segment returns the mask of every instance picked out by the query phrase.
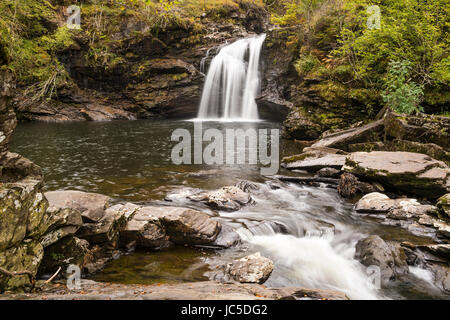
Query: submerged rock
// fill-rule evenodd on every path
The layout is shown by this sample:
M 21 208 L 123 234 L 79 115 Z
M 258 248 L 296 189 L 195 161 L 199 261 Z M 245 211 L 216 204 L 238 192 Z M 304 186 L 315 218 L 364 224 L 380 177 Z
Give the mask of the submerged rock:
M 46 192 L 45 195 L 49 202 L 50 206 L 58 208 L 70 208 L 79 210 L 85 222 L 97 222 L 104 216 L 105 210 L 110 206 L 111 198 L 107 196 L 99 194 L 72 190 L 63 190 L 61 191 L 54 191 Z
M 265 282 L 269 277 L 273 270 L 274 266 L 272 260 L 262 256 L 258 251 L 257 253 L 247 256 L 228 264 L 226 268 L 226 272 L 235 280 L 242 283 L 257 283 L 261 284 Z
M 366 180 L 379 182 L 388 187 L 411 194 L 415 194 L 431 198 L 436 198 L 443 195 L 450 186 L 450 170 L 444 162 L 438 161 L 422 154 L 406 152 L 393 152 L 375 151 L 373 152 L 356 152 L 349 155 L 346 159 L 343 170 L 364 178 Z
M 406 261 L 406 255 L 403 249 L 400 245 L 393 243 L 388 243 L 378 236 L 373 235 L 359 241 L 356 245 L 355 258 L 367 267 L 372 266 L 376 266 L 380 268 L 381 276 L 381 281 L 385 284 L 392 280 L 396 279 L 401 275 L 408 273 L 408 265 Z

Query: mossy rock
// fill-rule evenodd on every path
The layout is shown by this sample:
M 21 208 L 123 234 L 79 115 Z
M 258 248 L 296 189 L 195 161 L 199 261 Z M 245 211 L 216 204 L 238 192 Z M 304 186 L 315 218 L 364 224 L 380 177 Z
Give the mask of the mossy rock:
M 448 219 L 450 219 L 450 193 L 447 193 L 438 199 L 436 206 L 439 208 L 441 214 L 447 218 Z
M 42 245 L 37 241 L 27 240 L 16 246 L 0 252 L 0 267 L 1 267 L 11 272 L 18 271 L 28 271 L 36 275 L 39 266 L 43 257 L 44 251 Z M 25 275 L 13 277 L 7 277 L 0 274 L 0 291 L 13 290 L 21 290 L 30 285 L 29 277 Z

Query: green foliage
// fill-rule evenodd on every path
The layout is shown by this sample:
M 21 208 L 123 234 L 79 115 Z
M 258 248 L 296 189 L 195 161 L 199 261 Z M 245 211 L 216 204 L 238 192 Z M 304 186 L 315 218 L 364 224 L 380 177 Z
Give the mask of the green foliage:
M 381 1 L 354 0 L 346 2 L 345 10 L 351 19 L 347 20 L 340 36 L 340 46 L 334 53 L 337 58 L 344 58 L 353 66 L 356 78 L 374 85 L 382 85 L 384 75 L 388 68 L 389 60 L 407 60 L 411 62 L 411 75 L 418 83 L 426 85 L 438 85 L 442 84 L 449 85 L 448 57 L 449 51 L 449 38 L 448 29 L 450 8 L 447 0 L 426 1 L 418 0 L 385 0 Z M 381 29 L 368 29 L 366 8 L 373 4 L 379 4 L 381 11 Z
M 385 90 L 381 95 L 385 104 L 397 112 L 402 113 L 410 114 L 417 111 L 422 111 L 422 109 L 419 105 L 421 99 L 423 95 L 423 86 L 417 84 L 410 79 L 411 67 L 411 63 L 405 59 L 404 61 L 393 61 L 389 62 L 389 67 L 388 72 L 385 78 Z

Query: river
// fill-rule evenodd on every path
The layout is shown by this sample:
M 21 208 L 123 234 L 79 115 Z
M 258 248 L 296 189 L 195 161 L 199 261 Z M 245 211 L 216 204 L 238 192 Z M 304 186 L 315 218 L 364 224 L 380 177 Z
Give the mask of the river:
M 190 248 L 174 248 L 159 252 L 138 251 L 115 260 L 101 272 L 93 276 L 94 280 L 127 283 L 168 283 L 220 279 L 221 275 L 215 271 L 217 266 L 226 263 L 232 258 L 241 257 L 257 251 L 273 260 L 276 267 L 265 285 L 274 287 L 291 286 L 340 290 L 355 299 L 366 299 L 443 298 L 439 290 L 431 284 L 427 271 L 413 268 L 409 275 L 380 289 L 376 289 L 371 283 L 364 267 L 353 258 L 356 241 L 370 234 L 378 234 L 386 240 L 419 241 L 425 240 L 402 229 L 381 225 L 376 219 L 356 214 L 352 208 L 352 204 L 340 198 L 336 191 L 325 186 L 314 187 L 280 183 L 269 177 L 261 176 L 259 165 L 174 165 L 171 160 L 171 151 L 176 142 L 171 141 L 171 133 L 179 127 L 193 131 L 194 122 L 169 120 L 139 120 L 127 121 L 65 123 L 21 123 L 14 133 L 11 151 L 19 153 L 41 166 L 44 173 L 46 190 L 71 189 L 105 194 L 112 197 L 117 201 L 130 201 L 140 203 L 163 203 L 167 194 L 185 188 L 213 189 L 245 180 L 257 183 L 260 189 L 253 193 L 256 204 L 234 212 L 216 212 L 200 207 L 224 223 L 236 229 L 244 240 L 241 246 L 224 250 L 213 250 Z M 280 124 L 262 121 L 252 123 L 210 122 L 204 124 L 205 128 L 216 128 L 223 131 L 228 128 L 265 128 L 280 129 Z M 282 141 L 280 155 L 298 152 L 293 142 Z M 182 201 L 175 200 L 172 205 L 187 205 Z M 280 188 L 273 188 L 274 183 L 278 183 Z M 288 174 L 281 169 L 280 174 Z

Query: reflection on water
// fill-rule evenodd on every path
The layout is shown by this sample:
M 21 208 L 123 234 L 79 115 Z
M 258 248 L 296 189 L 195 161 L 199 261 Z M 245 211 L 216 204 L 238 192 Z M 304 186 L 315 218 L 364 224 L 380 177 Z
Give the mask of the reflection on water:
M 125 255 L 112 262 L 100 273 L 94 275 L 91 280 L 112 282 L 126 284 L 148 284 L 188 282 L 209 280 L 203 275 L 209 270 L 209 266 L 205 262 L 205 258 L 213 254 L 212 252 L 203 250 L 177 246 L 168 250 L 149 252 L 139 251 L 129 255 Z
M 138 121 L 59 123 L 28 123 L 20 124 L 14 133 L 11 150 L 30 159 L 43 168 L 47 190 L 70 189 L 102 193 L 119 199 L 131 201 L 142 201 L 154 199 L 162 199 L 169 189 L 176 185 L 206 188 L 214 188 L 227 184 L 232 184 L 241 179 L 260 180 L 258 166 L 244 165 L 222 166 L 206 165 L 174 165 L 171 161 L 171 149 L 178 143 L 171 141 L 172 132 L 178 128 L 187 128 L 193 136 L 194 123 L 189 121 L 175 121 L 144 120 Z M 220 129 L 233 128 L 279 129 L 279 124 L 261 121 L 253 123 L 226 123 L 206 122 L 202 125 L 204 130 L 211 127 Z M 282 148 L 293 148 L 292 143 L 283 141 Z

